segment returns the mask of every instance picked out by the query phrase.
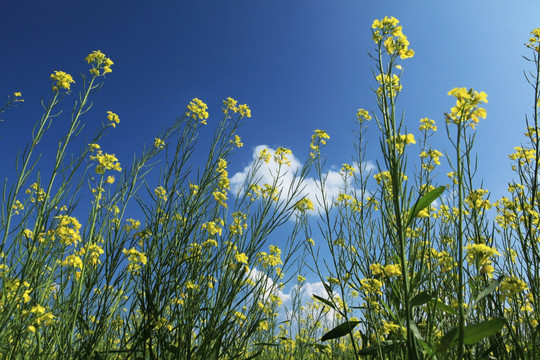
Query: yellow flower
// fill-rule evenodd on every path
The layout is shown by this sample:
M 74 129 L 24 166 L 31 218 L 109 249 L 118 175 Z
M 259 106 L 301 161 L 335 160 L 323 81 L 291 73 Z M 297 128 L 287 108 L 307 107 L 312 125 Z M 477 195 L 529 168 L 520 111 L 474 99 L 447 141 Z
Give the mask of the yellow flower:
M 427 132 L 429 130 L 437 131 L 437 126 L 435 125 L 435 121 L 428 118 L 422 118 L 420 121 L 421 124 L 419 128 L 420 131 L 425 131 Z
M 154 148 L 155 147 L 159 149 L 160 149 L 164 148 L 165 144 L 164 141 L 158 138 L 155 138 L 154 144 Z
M 81 239 L 80 232 L 81 225 L 76 218 L 65 215 L 59 215 L 54 218 L 59 219 L 59 223 L 55 232 L 55 234 L 59 239 L 62 244 L 67 245 L 76 245 Z
M 141 266 L 146 264 L 147 260 L 146 255 L 142 252 L 140 252 L 134 248 L 132 248 L 128 250 L 124 249 L 123 250 L 124 255 L 128 258 L 129 263 L 128 267 L 128 271 L 133 272 L 137 272 L 141 267 Z
M 294 207 L 294 209 L 303 213 L 309 210 L 314 210 L 314 207 L 312 201 L 308 198 L 303 198 L 303 199 L 297 202 Z
M 370 265 L 370 269 L 373 275 L 375 276 L 379 276 L 384 274 L 384 269 L 382 265 L 378 263 L 375 263 Z
M 13 95 L 16 97 L 21 97 L 22 96 L 21 92 L 15 92 Z
M 322 146 L 326 145 L 326 140 L 331 138 L 330 137 L 324 130 L 315 129 L 314 133 L 311 138 L 310 148 L 311 148 L 310 155 L 313 159 L 314 158 L 320 153 L 320 148 L 321 144 Z
M 450 113 L 445 114 L 447 123 L 453 123 L 457 125 L 464 125 L 469 126 L 474 129 L 480 118 L 485 118 L 487 114 L 485 109 L 478 107 L 482 103 L 487 103 L 487 94 L 483 92 L 478 93 L 472 89 L 466 90 L 468 89 L 464 88 L 455 88 L 449 91 L 448 94 L 456 98 L 456 106 L 452 107 Z
M 349 177 L 353 175 L 355 171 L 355 168 L 352 166 L 348 164 L 344 163 L 341 169 L 340 174 L 343 176 Z
M 235 258 L 237 262 L 247 264 L 248 262 L 248 258 L 246 254 L 244 253 L 238 253 L 238 251 L 235 255 Z
M 90 156 L 90 160 L 96 160 L 98 163 L 95 170 L 97 174 L 103 174 L 107 170 L 115 170 L 121 172 L 122 170 L 120 164 L 114 154 L 104 154 L 101 150 L 97 150 L 97 154 Z M 92 144 L 91 146 L 93 151 L 95 149 L 92 145 L 96 144 Z
M 168 199 L 167 191 L 162 187 L 160 186 L 154 190 L 154 192 L 156 196 L 164 201 L 167 201 Z
M 187 107 L 188 109 L 187 115 L 192 117 L 193 119 L 197 119 L 201 120 L 200 123 L 206 125 L 206 119 L 207 121 L 209 115 L 207 111 L 208 107 L 207 104 L 206 104 L 197 98 L 194 98 Z
M 279 164 L 281 165 L 285 164 L 288 166 L 292 165 L 291 164 L 290 160 L 285 156 L 288 154 L 292 154 L 291 150 L 288 149 L 283 147 L 278 147 L 274 154 L 274 161 Z
M 108 58 L 99 50 L 94 51 L 85 58 L 88 64 L 92 63 L 93 67 L 89 70 L 91 74 L 97 76 L 103 75 L 112 72 L 110 67 L 114 64 L 112 60 Z M 102 71 L 100 74 L 100 69 Z
M 228 99 L 223 100 L 224 107 L 222 112 L 227 113 L 229 109 L 235 112 L 238 110 L 236 106 L 237 105 L 237 101 L 230 97 L 226 98 Z
M 263 149 L 259 152 L 258 157 L 258 158 L 262 160 L 267 163 L 269 163 L 271 156 L 271 155 L 268 150 L 269 149 Z
M 108 114 L 107 119 L 111 122 L 111 126 L 115 127 L 116 125 L 116 124 L 120 123 L 120 120 L 117 114 L 116 114 L 111 111 L 107 111 Z
M 372 118 L 368 111 L 364 109 L 358 109 L 357 112 L 356 117 L 357 115 L 357 120 L 361 123 L 365 121 L 368 121 L 372 119 Z
M 210 235 L 211 236 L 218 234 L 220 237 L 222 233 L 222 228 L 224 225 L 224 221 L 221 219 L 216 219 L 218 220 L 207 222 L 203 224 L 202 224 L 201 228 L 207 230 L 207 231 Z
M 386 265 L 384 268 L 384 272 L 387 277 L 400 276 L 402 273 L 399 265 L 395 265 L 391 264 L 390 265 Z
M 381 286 L 382 288 L 382 282 L 376 279 L 360 279 L 362 291 L 363 290 L 366 294 L 375 294 L 382 295 Z
M 380 74 L 375 77 L 380 86 L 376 91 L 377 95 L 381 96 L 385 95 L 386 96 L 394 97 L 401 91 L 402 87 L 400 83 L 400 78 L 396 74 L 392 74 L 392 77 L 386 74 Z
M 69 91 L 70 89 L 70 85 L 75 82 L 72 77 L 72 76 L 62 71 L 55 71 L 53 75 L 52 73 L 50 77 L 53 81 L 57 82 L 52 87 L 53 91 L 56 91 L 60 89 L 60 88 L 65 89 Z
M 241 148 L 243 146 L 243 142 L 242 144 L 240 136 L 236 135 L 234 136 L 234 140 L 231 140 L 231 143 L 235 143 L 234 144 L 237 148 Z
M 241 104 L 243 105 L 239 105 L 237 112 L 242 116 L 240 117 L 246 117 L 250 118 L 251 116 L 251 111 L 249 107 L 245 104 Z

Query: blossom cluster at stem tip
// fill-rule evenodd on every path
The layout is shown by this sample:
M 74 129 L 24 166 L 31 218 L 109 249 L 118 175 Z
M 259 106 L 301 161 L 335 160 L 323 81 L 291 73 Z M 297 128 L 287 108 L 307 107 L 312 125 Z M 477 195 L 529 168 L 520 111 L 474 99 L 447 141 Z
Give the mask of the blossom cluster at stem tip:
M 92 68 L 90 69 L 90 73 L 95 76 L 101 76 L 106 74 L 112 72 L 111 67 L 114 63 L 111 59 L 106 57 L 100 50 L 96 50 L 98 51 L 94 51 L 85 58 L 85 60 L 88 64 L 92 64 Z
M 470 126 L 473 130 L 479 122 L 479 118 L 486 118 L 487 113 L 485 109 L 478 106 L 482 103 L 487 103 L 487 94 L 483 91 L 479 93 L 471 88 L 467 90 L 465 87 L 455 88 L 449 91 L 448 95 L 456 97 L 456 105 L 452 107 L 450 113 L 445 114 L 447 123 L 453 123 L 457 125 Z
M 379 45 L 382 41 L 385 51 L 390 55 L 399 55 L 401 59 L 413 58 L 415 52 L 409 48 L 409 42 L 406 36 L 402 31 L 402 26 L 398 25 L 399 21 L 395 18 L 386 16 L 382 19 L 375 19 L 372 25 L 373 39 Z
M 188 104 L 187 108 L 188 110 L 187 115 L 194 119 L 195 120 L 199 119 L 201 124 L 205 125 L 207 124 L 206 120 L 207 120 L 209 115 L 207 111 L 208 107 L 206 103 L 197 98 L 195 98 Z
M 65 73 L 67 72 L 59 71 L 54 71 L 54 74 L 51 74 L 50 77 L 53 82 L 52 90 L 55 91 L 62 89 L 70 90 L 71 83 L 75 82 L 70 74 Z
M 223 111 L 226 115 L 229 111 L 234 111 L 232 112 L 237 113 L 242 117 L 251 117 L 251 111 L 247 104 L 245 104 L 237 105 L 238 101 L 230 97 L 226 98 L 228 99 L 223 100 L 224 108 L 223 106 Z

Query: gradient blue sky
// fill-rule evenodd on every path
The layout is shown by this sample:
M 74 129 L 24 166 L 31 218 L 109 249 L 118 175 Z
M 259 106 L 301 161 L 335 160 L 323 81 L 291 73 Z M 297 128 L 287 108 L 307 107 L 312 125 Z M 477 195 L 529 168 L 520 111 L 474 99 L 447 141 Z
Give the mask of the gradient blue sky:
M 307 154 L 310 137 L 314 129 L 324 129 L 332 136 L 327 147 L 328 165 L 338 168 L 352 157 L 355 112 L 357 108 L 377 109 L 373 94 L 372 62 L 367 53 L 373 46 L 370 29 L 373 19 L 389 15 L 398 18 L 416 54 L 414 58 L 404 61 L 403 90 L 399 100 L 408 129 L 418 136 L 418 119 L 428 117 L 436 120 L 441 130 L 432 140 L 436 149 L 448 149 L 442 114 L 454 104 L 446 92 L 455 87 L 470 87 L 488 94 L 487 117 L 477 128 L 478 176 L 484 178 L 484 187 L 494 192 L 492 200 L 504 194 L 511 175 L 508 156 L 523 139 L 524 115 L 530 113 L 534 95 L 523 78 L 523 70 L 531 67 L 521 56 L 529 53 L 524 46 L 532 29 L 540 26 L 540 1 L 413 1 L 308 0 L 176 1 L 92 1 L 12 1 L 3 3 L 0 15 L 0 96 L 21 90 L 25 103 L 1 115 L 0 132 L 1 180 L 13 172 L 16 152 L 29 138 L 32 127 L 40 115 L 40 99 L 51 95 L 49 75 L 57 69 L 74 75 L 73 95 L 65 101 L 74 101 L 81 82 L 79 75 L 89 69 L 83 58 L 98 48 L 115 62 L 102 90 L 93 98 L 94 108 L 84 117 L 87 124 L 104 120 L 108 109 L 120 115 L 121 124 L 102 141 L 102 147 L 126 163 L 179 115 L 192 98 L 197 97 L 207 102 L 210 108 L 209 126 L 202 135 L 203 140 L 212 135 L 213 125 L 219 119 L 222 99 L 230 96 L 250 105 L 253 116 L 240 131 L 245 146 L 233 159 L 228 171 L 232 175 L 250 163 L 254 147 L 262 144 L 288 147 L 302 162 Z M 66 126 L 69 115 L 68 111 L 54 122 L 47 145 L 51 149 Z M 378 131 L 372 122 L 367 160 L 379 159 Z M 446 171 L 441 169 L 440 185 L 447 182 Z M 201 152 L 201 161 L 207 156 L 204 147 Z M 411 149 L 411 163 L 416 150 Z

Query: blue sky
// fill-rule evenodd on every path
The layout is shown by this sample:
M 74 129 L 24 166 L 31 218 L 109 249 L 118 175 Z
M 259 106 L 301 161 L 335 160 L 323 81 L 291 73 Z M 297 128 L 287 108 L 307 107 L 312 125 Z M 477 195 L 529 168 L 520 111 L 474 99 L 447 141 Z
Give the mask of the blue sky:
M 478 179 L 484 178 L 484 187 L 494 192 L 493 200 L 503 195 L 512 174 L 507 156 L 523 139 L 524 115 L 530 113 L 534 95 L 522 76 L 531 66 L 521 57 L 528 53 L 524 45 L 532 28 L 540 27 L 540 1 L 417 1 L 303 0 L 179 1 L 95 1 L 90 4 L 76 1 L 13 1 L 3 4 L 0 16 L 0 66 L 2 77 L 0 95 L 5 96 L 21 90 L 25 102 L 1 115 L 0 132 L 1 179 L 12 174 L 16 151 L 24 146 L 40 113 L 40 99 L 51 95 L 49 75 L 57 69 L 71 73 L 77 82 L 67 103 L 74 101 L 81 82 L 78 73 L 86 73 L 88 66 L 83 60 L 90 51 L 100 49 L 115 62 L 102 90 L 93 98 L 94 108 L 85 118 L 88 125 L 104 120 L 108 109 L 120 115 L 121 124 L 102 141 L 102 147 L 126 163 L 181 113 L 192 98 L 197 97 L 208 103 L 210 111 L 209 127 L 201 134 L 203 141 L 209 138 L 219 117 L 222 99 L 230 96 L 251 106 L 253 116 L 240 131 L 245 147 L 233 157 L 229 169 L 231 175 L 243 169 L 251 161 L 253 148 L 260 145 L 288 147 L 303 162 L 307 154 L 310 137 L 314 129 L 324 129 L 332 136 L 326 148 L 329 168 L 339 168 L 343 162 L 351 162 L 355 113 L 358 108 L 377 109 L 373 92 L 372 61 L 366 52 L 373 49 L 370 29 L 373 20 L 387 15 L 397 17 L 416 54 L 414 58 L 404 61 L 403 90 L 399 99 L 408 129 L 418 136 L 418 119 L 428 117 L 436 120 L 441 131 L 431 139 L 435 149 L 448 149 L 442 114 L 454 104 L 446 92 L 455 87 L 470 87 L 488 93 L 487 118 L 477 127 Z M 367 160 L 375 161 L 379 156 L 376 125 L 371 123 Z M 51 133 L 50 149 L 66 127 L 70 107 L 66 113 L 55 120 Z M 441 170 L 440 184 L 447 183 L 446 170 Z M 202 148 L 201 162 L 207 152 Z M 416 150 L 411 149 L 411 163 Z

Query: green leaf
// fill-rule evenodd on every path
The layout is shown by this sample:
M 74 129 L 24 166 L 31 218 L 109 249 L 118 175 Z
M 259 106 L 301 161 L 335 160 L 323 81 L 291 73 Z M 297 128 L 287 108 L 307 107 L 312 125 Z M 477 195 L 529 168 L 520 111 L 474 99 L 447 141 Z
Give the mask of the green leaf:
M 505 318 L 494 318 L 477 324 L 466 326 L 464 330 L 464 343 L 467 345 L 471 345 L 475 344 L 484 338 L 492 335 L 500 331 L 504 326 L 506 322 Z
M 314 297 L 321 302 L 329 306 L 335 310 L 337 310 L 335 306 L 332 302 L 317 295 L 313 294 L 313 298 Z
M 469 325 L 464 327 L 464 345 L 474 345 L 483 339 L 492 335 L 500 331 L 504 326 L 507 321 L 503 318 L 495 318 L 477 324 Z M 439 350 L 444 352 L 457 343 L 459 334 L 458 328 L 455 327 L 442 337 L 439 346 Z
M 256 359 L 255 358 L 257 357 L 264 351 L 262 350 L 261 350 L 257 352 L 251 356 L 250 356 L 244 360 Z
M 324 341 L 337 338 L 344 336 L 348 334 L 353 330 L 356 325 L 360 323 L 360 321 L 349 321 L 339 325 L 324 335 L 321 339 L 321 341 Z
M 358 351 L 358 355 L 365 356 L 371 355 L 371 356 L 379 354 L 380 352 L 383 353 L 393 350 L 396 346 L 400 346 L 404 344 L 403 340 L 394 341 L 390 340 L 388 341 L 383 342 L 379 345 L 376 345 L 361 349 L 362 350 Z
M 423 291 L 413 297 L 410 302 L 411 307 L 420 306 L 425 304 L 434 299 L 434 297 L 426 291 Z
M 427 193 L 421 198 L 417 200 L 411 211 L 406 227 L 408 227 L 416 216 L 417 216 L 419 212 L 426 208 L 444 192 L 445 188 L 444 186 L 441 186 Z
M 459 314 L 456 310 L 449 306 L 439 301 L 437 301 L 435 305 L 436 305 L 436 307 L 446 312 L 455 316 L 459 316 Z
M 488 295 L 494 292 L 499 285 L 500 285 L 504 278 L 504 276 L 500 276 L 497 280 L 494 280 L 490 285 L 480 292 L 475 300 L 475 303 L 479 302 L 482 299 Z

